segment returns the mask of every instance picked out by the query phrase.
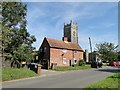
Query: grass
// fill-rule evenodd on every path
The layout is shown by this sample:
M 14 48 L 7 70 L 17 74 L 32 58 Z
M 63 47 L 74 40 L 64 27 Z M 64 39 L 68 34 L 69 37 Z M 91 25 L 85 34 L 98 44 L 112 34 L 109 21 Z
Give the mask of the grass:
M 37 76 L 39 75 L 34 72 L 28 69 L 22 68 L 18 69 L 16 68 L 12 69 L 14 68 L 9 68 L 7 69 L 3 69 L 2 72 L 2 81 L 7 81 L 17 79 L 25 78 L 30 77 Z
M 63 71 L 76 70 L 87 69 L 91 68 L 90 65 L 85 65 L 81 66 L 73 66 L 75 67 L 71 66 L 66 66 L 62 67 L 64 66 L 61 67 L 59 66 L 54 70 L 59 71 Z
M 0 70 L 0 83 L 2 80 L 2 70 Z
M 84 90 L 97 90 L 97 88 L 105 88 L 107 90 L 113 90 L 114 87 L 116 89 L 114 90 L 118 90 L 118 86 L 120 89 L 120 84 L 119 86 L 120 80 L 120 73 L 118 73 L 114 74 L 114 75 L 109 77 L 104 80 L 93 84 L 85 88 Z

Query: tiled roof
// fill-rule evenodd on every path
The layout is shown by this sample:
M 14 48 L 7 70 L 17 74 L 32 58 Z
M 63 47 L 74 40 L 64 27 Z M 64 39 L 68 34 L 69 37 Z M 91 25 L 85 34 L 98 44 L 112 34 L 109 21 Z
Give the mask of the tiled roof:
M 56 48 L 69 49 L 73 50 L 77 50 L 84 51 L 82 49 L 78 44 L 70 42 L 65 42 L 61 40 L 58 40 L 50 38 L 46 38 L 46 39 L 48 42 L 50 47 Z

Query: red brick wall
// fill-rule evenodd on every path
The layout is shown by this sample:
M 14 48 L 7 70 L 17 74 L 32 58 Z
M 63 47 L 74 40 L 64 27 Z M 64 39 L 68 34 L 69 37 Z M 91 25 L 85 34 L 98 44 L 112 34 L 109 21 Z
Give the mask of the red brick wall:
M 51 67 L 51 63 L 57 63 L 57 66 L 69 66 L 70 64 L 70 60 L 74 61 L 73 60 L 74 57 L 77 61 L 78 60 L 83 59 L 83 52 L 79 51 L 78 50 L 76 54 L 75 52 L 73 56 L 73 51 L 71 50 L 67 50 L 67 52 L 65 53 L 63 53 L 63 49 L 51 48 L 50 49 L 50 65 Z M 66 64 L 63 64 L 63 59 L 65 59 L 66 58 L 65 62 L 66 60 Z M 73 61 L 72 63 L 74 63 Z

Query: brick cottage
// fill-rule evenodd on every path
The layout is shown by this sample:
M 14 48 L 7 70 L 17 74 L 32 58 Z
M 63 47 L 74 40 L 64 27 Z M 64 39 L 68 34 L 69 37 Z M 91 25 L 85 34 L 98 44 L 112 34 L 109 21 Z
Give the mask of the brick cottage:
M 70 24 L 64 25 L 64 35 L 63 40 L 58 40 L 50 38 L 46 38 L 46 36 L 43 41 L 41 47 L 40 45 L 39 51 L 40 53 L 38 57 L 40 61 L 40 63 L 44 66 L 42 67 L 47 69 L 51 67 L 53 65 L 51 64 L 56 64 L 58 66 L 70 66 L 76 64 L 77 64 L 78 61 L 83 59 L 83 51 L 81 47 L 79 46 L 78 41 L 78 35 L 77 28 L 78 30 L 77 24 L 72 23 L 72 22 L 71 20 Z

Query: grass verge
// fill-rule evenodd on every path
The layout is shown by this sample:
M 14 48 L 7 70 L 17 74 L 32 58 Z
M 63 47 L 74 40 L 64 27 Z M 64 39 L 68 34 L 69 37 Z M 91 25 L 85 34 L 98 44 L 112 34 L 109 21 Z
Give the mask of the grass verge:
M 0 84 L 2 81 L 2 70 L 0 68 Z
M 37 76 L 39 75 L 34 72 L 28 69 L 22 68 L 18 69 L 16 68 L 12 69 L 14 68 L 9 68 L 7 69 L 3 69 L 2 72 L 2 81 L 7 81 L 17 79 L 25 78 L 30 77 Z
M 75 67 L 71 66 L 66 66 L 62 67 L 64 66 L 61 67 L 59 66 L 54 70 L 59 71 L 65 71 L 74 70 L 87 69 L 91 68 L 90 65 L 85 65 L 81 66 L 73 66 Z
M 106 78 L 106 79 L 99 82 L 93 84 L 85 88 L 84 90 L 97 90 L 99 88 L 103 88 L 107 90 L 115 90 L 113 89 L 118 90 L 118 87 L 120 89 L 119 85 L 120 87 L 119 82 L 120 84 L 120 73 L 117 73 L 112 76 Z

